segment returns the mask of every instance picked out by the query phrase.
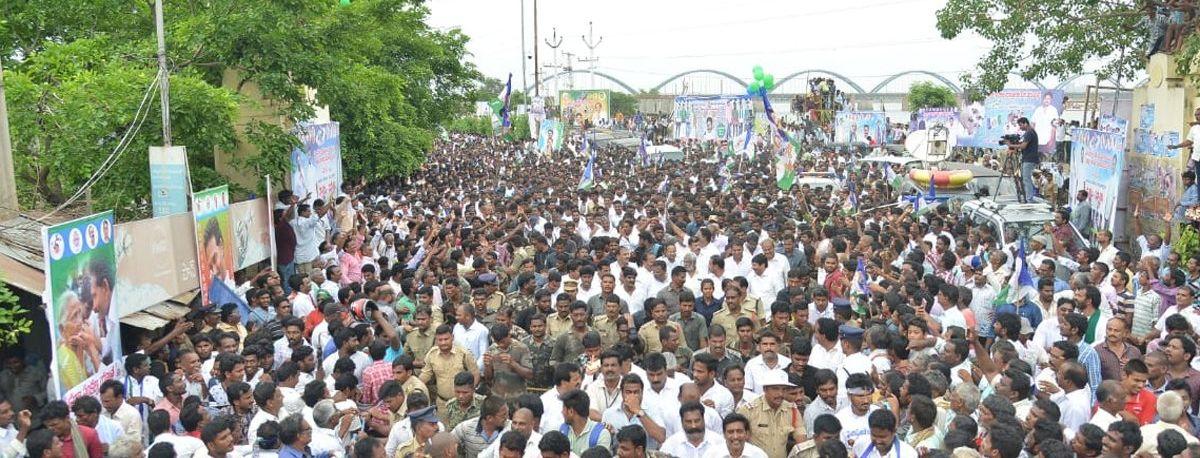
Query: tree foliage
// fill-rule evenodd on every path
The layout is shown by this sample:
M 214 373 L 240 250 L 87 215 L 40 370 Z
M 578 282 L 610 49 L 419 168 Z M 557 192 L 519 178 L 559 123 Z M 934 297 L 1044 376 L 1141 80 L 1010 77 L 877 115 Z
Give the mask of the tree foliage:
M 31 330 L 33 321 L 25 315 L 29 311 L 20 305 L 17 297 L 0 277 L 0 347 L 6 347 L 18 344 L 22 335 L 28 334 Z
M 622 113 L 628 117 L 637 112 L 637 100 L 635 96 L 621 92 L 614 91 L 610 93 L 611 99 L 610 99 L 612 115 L 614 116 L 618 113 Z
M 945 108 L 957 106 L 957 100 L 953 91 L 944 86 L 925 81 L 921 81 L 911 85 L 907 96 L 907 99 L 910 110 L 916 110 L 924 108 Z
M 1038 80 L 1049 77 L 1067 78 L 1093 70 L 1103 79 L 1113 79 L 1126 85 L 1143 62 L 1148 32 L 1140 5 L 1144 3 L 1131 0 L 1045 0 L 1032 2 L 1016 0 L 949 0 L 937 14 L 937 26 L 943 38 L 950 39 L 972 32 L 992 42 L 992 49 L 980 58 L 976 70 L 963 79 L 970 91 L 989 93 L 1003 89 L 1012 71 L 1029 80 Z
M 465 57 L 466 37 L 457 30 L 439 31 L 425 24 L 428 12 L 420 0 L 358 0 L 341 7 L 338 0 L 296 0 L 253 2 L 234 0 L 164 0 L 171 93 L 171 115 L 174 144 L 187 146 L 195 189 L 227 181 L 215 172 L 214 151 L 235 149 L 240 131 L 261 153 L 240 163 L 244 174 L 286 176 L 290 151 L 298 142 L 290 126 L 313 117 L 313 101 L 305 88 L 316 90 L 316 104 L 329 106 L 331 118 L 340 122 L 343 159 L 348 180 L 410 173 L 421 163 L 439 125 L 465 111 L 479 75 Z M 157 71 L 152 0 L 37 0 L 0 3 L 0 59 L 4 63 L 19 191 L 24 208 L 57 205 L 76 193 L 135 124 L 134 114 Z M 149 196 L 147 146 L 161 144 L 161 114 L 156 93 L 151 95 L 144 123 L 130 136 L 128 149 L 91 191 L 94 207 L 114 209 L 122 217 L 147 215 Z M 238 125 L 239 104 L 253 104 L 236 91 L 252 82 L 281 117 L 251 119 Z M 237 75 L 234 87 L 222 86 L 223 76 Z

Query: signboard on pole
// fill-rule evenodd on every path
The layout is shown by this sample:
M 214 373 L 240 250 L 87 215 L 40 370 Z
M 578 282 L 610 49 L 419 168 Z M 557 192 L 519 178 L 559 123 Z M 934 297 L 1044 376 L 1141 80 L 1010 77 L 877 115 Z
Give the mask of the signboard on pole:
M 1070 196 L 1076 196 L 1080 190 L 1086 190 L 1093 210 L 1093 227 L 1113 231 L 1125 161 L 1124 149 L 1125 137 L 1121 134 L 1089 129 L 1075 128 L 1072 134 Z
M 340 131 L 338 122 L 321 124 L 302 123 L 298 127 L 298 135 L 302 144 L 294 149 L 291 155 L 291 189 L 295 195 L 302 197 L 310 193 L 314 199 L 319 198 L 330 203 L 340 190 L 343 179 L 342 161 L 340 147 Z
M 53 362 L 51 369 L 54 389 L 60 397 L 70 403 L 79 396 L 97 394 L 99 385 L 104 381 L 115 377 L 122 371 L 120 330 L 113 294 L 116 277 L 114 246 L 114 220 L 111 210 L 53 226 L 43 227 L 42 238 L 46 268 L 45 304 L 51 335 Z
M 180 146 L 158 147 L 152 145 L 149 149 L 149 159 L 152 209 L 154 217 L 166 216 L 187 211 L 188 175 L 185 147 Z

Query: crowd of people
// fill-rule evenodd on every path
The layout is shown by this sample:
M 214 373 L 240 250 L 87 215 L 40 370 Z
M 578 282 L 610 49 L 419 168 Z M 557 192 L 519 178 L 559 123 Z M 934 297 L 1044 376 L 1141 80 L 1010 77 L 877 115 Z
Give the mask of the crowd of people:
M 567 149 L 547 158 L 493 138 L 454 134 L 438 143 L 420 171 L 409 177 L 346 185 L 331 202 L 283 192 L 273 196 L 278 265 L 240 280 L 248 317 L 233 304 L 209 304 L 158 332 L 139 337 L 123 363 L 125 376 L 104 382 L 97 397 L 45 401 L 18 351 L 6 357 L 0 385 L 0 456 L 46 457 L 617 457 L 670 456 L 682 458 L 933 457 L 1198 456 L 1200 390 L 1196 338 L 1200 259 L 1173 252 L 1168 234 L 1134 234 L 1132 251 L 1116 248 L 1111 233 L 1098 229 L 1092 246 L 1073 246 L 1069 211 L 1031 240 L 999 239 L 995 229 L 956 216 L 944 205 L 918 212 L 891 188 L 896 170 L 855 160 L 849 153 L 819 149 L 800 155 L 799 167 L 837 176 L 841 187 L 779 189 L 769 154 L 756 159 L 719 157 L 724 148 L 685 145 L 685 159 L 647 164 L 634 151 L 595 145 L 595 187 L 579 187 L 585 153 L 577 133 Z M 1029 272 L 1035 293 L 1017 294 L 1020 274 Z

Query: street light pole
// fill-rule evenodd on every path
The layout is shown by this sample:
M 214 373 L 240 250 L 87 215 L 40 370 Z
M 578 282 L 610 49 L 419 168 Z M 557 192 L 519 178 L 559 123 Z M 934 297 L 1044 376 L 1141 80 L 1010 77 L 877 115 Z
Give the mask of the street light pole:
M 538 25 L 538 0 L 533 0 L 533 34 L 534 34 L 533 38 L 534 52 L 533 52 L 535 79 L 534 88 L 535 96 L 540 96 L 540 83 L 539 62 Z
M 169 102 L 169 81 L 165 50 L 165 36 L 163 22 L 163 5 L 162 0 L 155 0 L 155 20 L 157 39 L 157 49 L 160 77 L 160 97 L 162 113 L 163 145 L 168 147 L 172 145 L 172 134 L 170 121 Z

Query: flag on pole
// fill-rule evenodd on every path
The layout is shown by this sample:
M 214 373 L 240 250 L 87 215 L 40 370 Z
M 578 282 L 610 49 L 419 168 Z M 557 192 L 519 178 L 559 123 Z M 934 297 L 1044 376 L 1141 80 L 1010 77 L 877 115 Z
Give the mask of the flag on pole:
M 792 154 L 785 148 L 782 153 L 777 156 L 775 166 L 776 170 L 777 186 L 784 191 L 790 190 L 794 184 L 796 176 L 795 175 L 794 154 Z
M 594 165 L 595 155 L 591 153 L 583 170 L 578 187 L 581 190 L 589 190 L 594 186 L 595 178 L 595 174 Z
M 511 127 L 511 123 L 509 114 L 510 110 L 510 101 L 511 89 L 512 75 L 510 72 L 504 89 L 499 98 L 503 101 L 503 106 L 500 113 L 502 127 L 506 129 Z
M 858 194 L 855 183 L 853 177 L 849 177 L 847 181 L 848 183 L 847 190 L 848 188 L 848 197 L 853 209 L 857 210 L 859 205 Z M 862 265 L 862 261 L 860 257 L 859 264 L 861 268 Z
M 1018 250 L 1014 261 L 1014 270 L 1009 280 L 1008 289 L 1008 303 L 1014 303 L 1032 297 L 1036 297 L 1037 291 L 1031 272 L 1027 264 L 1025 246 L 1025 239 L 1020 239 L 1018 246 Z
M 865 295 L 870 295 L 869 284 L 869 277 L 866 270 L 865 263 L 862 257 L 858 257 L 856 272 L 857 277 L 856 286 L 860 294 Z
M 931 176 L 929 186 L 929 191 L 926 198 L 928 203 L 936 203 L 936 189 L 933 178 Z

